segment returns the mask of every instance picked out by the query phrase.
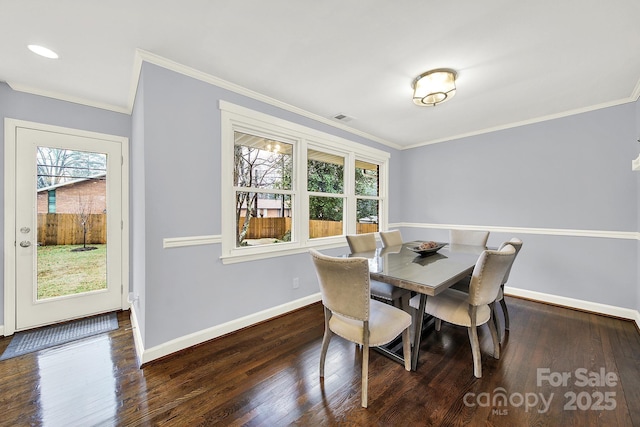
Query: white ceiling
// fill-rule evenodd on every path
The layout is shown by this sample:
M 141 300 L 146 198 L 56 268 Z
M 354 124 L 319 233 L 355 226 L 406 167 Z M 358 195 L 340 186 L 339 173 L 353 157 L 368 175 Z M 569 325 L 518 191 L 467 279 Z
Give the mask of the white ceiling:
M 393 147 L 410 147 L 636 100 L 640 94 L 640 0 L 496 0 L 439 2 L 428 0 L 181 0 L 0 0 L 0 80 L 17 89 L 130 113 L 136 73 L 136 50 L 140 49 L 334 122 L 332 116 L 340 112 L 353 119 L 341 124 Z M 432 68 L 454 68 L 458 73 L 457 96 L 436 107 L 417 107 L 411 101 L 413 77 Z M 26 49 L 27 44 L 41 44 L 59 53 L 60 60 L 43 59 Z

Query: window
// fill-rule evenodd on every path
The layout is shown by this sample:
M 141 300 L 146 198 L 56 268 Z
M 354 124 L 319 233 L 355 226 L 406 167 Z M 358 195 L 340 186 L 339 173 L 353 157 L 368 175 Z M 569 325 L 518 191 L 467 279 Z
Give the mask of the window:
M 285 142 L 237 131 L 234 131 L 234 178 L 236 231 L 236 247 L 279 243 L 291 240 L 292 195 L 293 145 Z
M 228 103 L 220 100 L 222 133 L 222 261 L 228 263 L 304 252 L 309 247 L 339 247 L 347 245 L 343 235 L 377 231 L 380 224 L 386 224 L 386 176 L 389 154 L 383 151 Z
M 307 184 L 309 211 L 309 239 L 333 236 L 345 235 L 343 222 L 345 205 L 344 182 L 344 170 L 345 160 L 343 156 L 336 155 L 313 149 L 307 149 Z
M 56 213 L 56 190 L 54 189 L 52 190 L 48 190 L 48 213 Z
M 379 179 L 379 165 L 356 159 L 355 172 L 356 215 L 357 225 L 357 234 L 361 234 L 379 231 L 378 225 L 379 211 L 379 190 L 380 186 Z

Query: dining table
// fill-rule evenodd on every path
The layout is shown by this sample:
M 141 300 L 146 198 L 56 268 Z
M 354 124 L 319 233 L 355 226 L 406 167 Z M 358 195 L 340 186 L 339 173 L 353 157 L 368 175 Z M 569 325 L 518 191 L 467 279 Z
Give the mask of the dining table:
M 418 253 L 419 246 L 422 241 L 411 241 L 401 245 L 378 248 L 374 251 L 351 253 L 348 257 L 367 257 L 371 279 L 409 290 L 420 296 L 418 309 L 414 318 L 411 354 L 411 369 L 415 371 L 417 367 L 425 314 L 426 299 L 431 296 L 436 296 L 471 273 L 480 255 L 487 247 L 442 243 L 434 250 Z M 405 363 L 397 343 L 389 346 L 375 348 L 380 352 L 401 363 Z

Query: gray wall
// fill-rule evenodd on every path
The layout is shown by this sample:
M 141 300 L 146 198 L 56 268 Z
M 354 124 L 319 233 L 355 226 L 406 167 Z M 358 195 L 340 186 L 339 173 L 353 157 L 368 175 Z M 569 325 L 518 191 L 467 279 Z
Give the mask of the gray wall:
M 550 234 L 519 234 L 525 243 L 510 277 L 510 286 L 523 289 L 633 309 L 638 309 L 637 240 L 575 236 L 570 230 L 586 230 L 634 232 L 638 231 L 638 173 L 631 170 L 631 162 L 638 154 L 636 103 L 618 106 L 520 127 L 408 150 L 400 153 L 401 175 L 391 175 L 391 181 L 402 181 L 402 214 L 390 219 L 396 222 L 554 229 Z M 446 230 L 409 228 L 402 231 L 410 238 L 447 239 Z M 488 244 L 495 245 L 513 236 L 509 233 L 492 233 Z M 555 235 L 567 232 L 568 236 Z
M 221 245 L 210 245 L 162 249 L 163 238 L 221 234 L 220 131 L 220 111 L 217 105 L 220 99 L 378 148 L 386 148 L 374 143 L 266 104 L 144 62 L 133 120 L 135 130 L 132 145 L 132 186 L 136 199 L 133 204 L 133 290 L 140 295 L 139 312 L 143 318 L 145 348 L 150 348 L 176 338 L 277 306 L 318 292 L 314 271 L 307 254 L 294 255 L 258 261 L 223 265 L 220 260 Z M 300 288 L 293 290 L 292 284 L 294 276 L 299 278 Z
M 636 127 L 635 131 L 634 138 L 638 144 L 636 146 L 636 155 L 640 150 L 640 99 L 635 102 L 636 108 Z M 637 173 L 636 184 L 636 190 L 634 194 L 636 198 L 637 206 L 638 223 L 637 224 L 637 231 L 640 232 L 640 192 L 638 191 L 640 188 L 640 173 Z M 637 261 L 638 277 L 638 281 L 636 289 L 637 295 L 636 305 L 636 309 L 640 312 L 640 240 L 638 243 L 638 256 Z M 633 157 L 636 158 L 637 156 Z
M 631 171 L 631 161 L 639 154 L 640 106 L 633 103 L 502 131 L 400 152 L 303 117 L 144 62 L 132 116 L 12 91 L 6 84 L 0 82 L 0 116 L 131 137 L 131 286 L 139 298 L 137 309 L 140 331 L 147 348 L 318 292 L 314 271 L 306 254 L 228 265 L 220 263 L 220 245 L 162 249 L 162 238 L 220 234 L 220 99 L 390 152 L 390 223 L 420 223 L 638 232 L 638 190 L 640 175 Z M 514 287 L 640 310 L 638 241 L 633 240 L 521 233 L 525 244 L 509 283 Z M 446 239 L 446 230 L 419 228 L 402 228 L 405 238 Z M 509 233 L 492 233 L 490 243 L 496 245 L 513 235 Z M 300 277 L 300 289 L 292 289 L 292 278 Z M 2 292 L 0 288 L 0 317 L 3 309 Z
M 0 163 L 4 169 L 4 119 L 8 118 L 28 121 L 126 137 L 130 137 L 131 124 L 129 115 L 117 113 L 45 97 L 13 91 L 6 83 L 0 81 L 0 137 L 3 143 L 0 152 Z M 4 244 L 1 255 L 3 260 L 0 264 L 0 321 L 3 322 L 4 316 Z M 4 225 L 4 171 L 0 175 L 0 222 Z M 4 227 L 0 227 L 0 241 L 4 241 Z

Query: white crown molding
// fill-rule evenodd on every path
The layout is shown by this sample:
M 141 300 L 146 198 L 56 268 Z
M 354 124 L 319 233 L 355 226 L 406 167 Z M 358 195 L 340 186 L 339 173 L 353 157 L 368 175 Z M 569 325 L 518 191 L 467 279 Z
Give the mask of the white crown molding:
M 382 144 L 398 150 L 402 148 L 400 145 L 349 127 L 328 118 L 311 113 L 307 111 L 235 84 L 176 62 L 152 53 L 141 49 L 136 49 L 136 64 L 141 63 L 144 61 L 161 67 L 193 78 L 254 99 L 313 120 L 328 125 Z M 137 80 L 139 77 L 139 69 L 138 76 L 132 87 L 133 94 L 130 95 L 130 103 L 135 97 L 135 92 L 137 89 Z M 132 109 L 133 103 L 128 107 Z
M 43 90 L 38 88 L 31 87 L 13 82 L 6 82 L 13 90 L 31 94 L 69 102 L 87 106 L 111 111 L 119 113 L 131 114 L 131 110 L 128 108 L 94 101 L 84 98 L 71 96 L 57 92 Z
M 136 352 L 140 355 L 138 359 L 141 365 L 176 352 L 202 343 L 262 322 L 312 304 L 321 301 L 321 294 L 317 293 L 305 297 L 240 318 L 193 333 L 171 340 L 160 345 L 145 349 L 142 339 L 136 340 L 134 331 L 134 341 L 136 345 Z
M 203 72 L 141 49 L 136 49 L 133 67 L 128 103 L 126 107 L 93 101 L 88 99 L 40 89 L 14 82 L 6 82 L 13 90 L 51 98 L 130 115 L 132 113 L 139 82 L 141 68 L 144 61 L 223 88 L 311 119 L 399 150 L 407 150 L 437 143 L 455 140 L 546 121 L 636 101 L 640 98 L 640 79 L 629 98 L 596 105 L 532 119 L 493 127 L 439 139 L 431 140 L 408 146 L 403 146 L 358 130 L 275 99 Z
M 562 236 L 585 237 L 605 238 L 635 240 L 640 240 L 640 233 L 636 232 L 593 230 L 563 229 L 539 228 L 517 227 L 485 226 L 460 225 L 450 224 L 411 223 L 401 222 L 397 223 L 389 224 L 389 228 L 405 227 L 410 228 L 443 229 L 452 229 L 475 230 L 487 231 L 499 233 L 526 234 L 532 234 Z
M 433 144 L 455 140 L 478 135 L 509 129 L 556 119 L 602 109 L 628 103 L 635 102 L 640 95 L 640 80 L 638 85 L 630 97 L 578 109 L 570 110 L 563 112 L 522 121 L 510 123 L 480 130 L 470 132 L 449 137 L 426 141 L 401 148 L 401 150 L 407 150 Z

